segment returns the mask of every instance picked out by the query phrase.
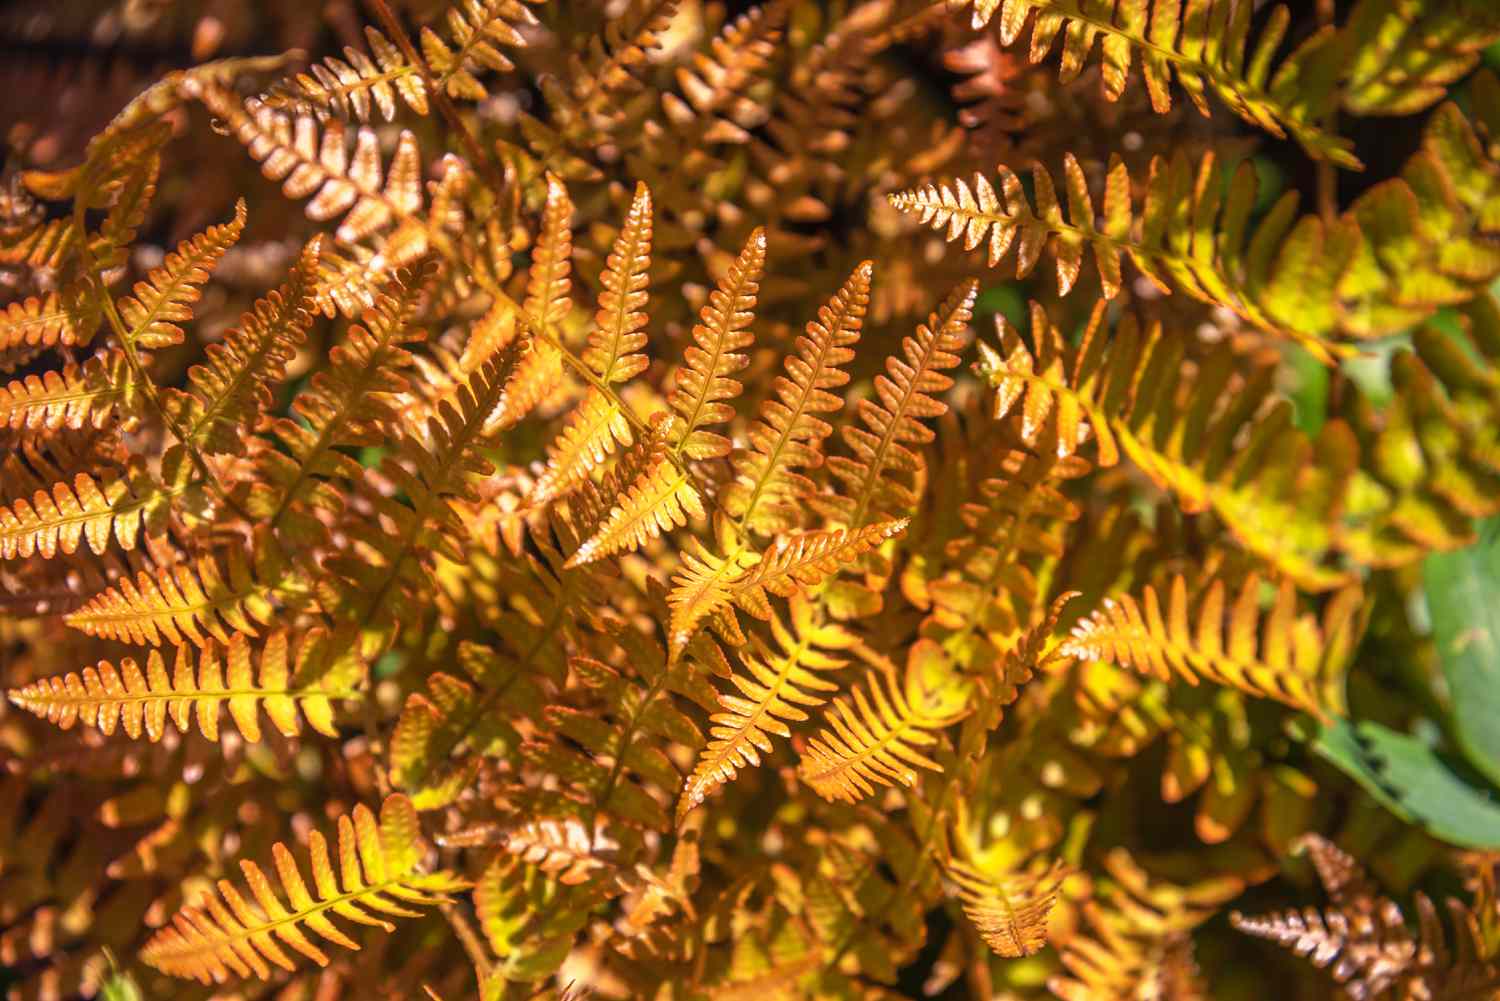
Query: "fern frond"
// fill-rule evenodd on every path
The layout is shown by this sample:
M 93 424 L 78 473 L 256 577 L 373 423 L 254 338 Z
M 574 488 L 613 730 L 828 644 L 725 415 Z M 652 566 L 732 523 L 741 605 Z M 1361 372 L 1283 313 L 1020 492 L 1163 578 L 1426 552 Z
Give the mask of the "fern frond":
M 908 662 L 904 682 L 881 670 L 872 672 L 866 684 L 835 702 L 825 716 L 829 724 L 810 740 L 799 767 L 799 778 L 825 799 L 854 803 L 874 792 L 876 786 L 893 785 L 912 786 L 918 779 L 916 768 L 938 770 L 940 766 L 922 751 L 938 741 L 933 733 L 957 721 L 966 711 L 968 685 L 936 658 L 926 657 L 915 646 Z
M 1361 0 L 1327 46 L 1328 58 L 1341 60 L 1340 107 L 1356 115 L 1398 116 L 1417 113 L 1445 98 L 1450 85 L 1468 74 L 1479 60 L 1482 50 L 1500 38 L 1500 11 L 1484 0 L 1465 0 L 1443 5 L 1394 5 L 1374 0 Z
M 170 676 L 160 651 L 150 650 L 144 672 L 133 658 L 122 658 L 118 669 L 106 660 L 81 672 L 39 681 L 8 693 L 11 702 L 67 731 L 81 721 L 108 735 L 120 727 L 131 737 L 160 741 L 169 720 L 186 734 L 196 720 L 198 730 L 210 741 L 219 741 L 219 709 L 225 704 L 241 735 L 250 742 L 262 739 L 258 713 L 263 710 L 279 732 L 288 737 L 300 734 L 302 719 L 324 736 L 337 737 L 332 712 L 332 700 L 353 697 L 353 690 L 323 683 L 299 685 L 297 679 L 321 673 L 333 643 L 321 629 L 306 633 L 290 660 L 288 633 L 280 631 L 269 634 L 252 655 L 251 638 L 236 632 L 222 648 L 209 642 L 199 652 L 196 669 L 190 646 L 179 646 Z
M 767 593 L 785 597 L 812 589 L 841 570 L 855 564 L 858 557 L 902 533 L 909 522 L 905 517 L 870 524 L 857 528 L 807 532 L 780 539 L 744 577 L 731 583 L 728 590 L 730 600 L 756 617 L 765 620 L 772 616 Z
M 206 346 L 206 364 L 192 366 L 188 371 L 189 391 L 170 389 L 163 392 L 163 409 L 181 435 L 184 443 L 211 453 L 244 454 L 245 446 L 242 428 L 254 426 L 272 402 L 271 387 L 284 377 L 285 369 L 312 323 L 313 291 L 321 240 L 316 238 L 305 247 L 285 284 L 258 300 L 222 341 Z
M 237 204 L 234 218 L 228 223 L 213 226 L 184 242 L 168 255 L 162 265 L 152 270 L 145 280 L 136 284 L 132 295 L 120 299 L 117 307 L 128 329 L 126 348 L 152 350 L 181 344 L 185 335 L 178 325 L 192 318 L 191 304 L 200 298 L 200 287 L 208 281 L 212 271 L 224 254 L 239 238 L 246 220 L 245 202 L 242 198 Z
M 293 584 L 291 573 L 279 558 L 279 547 L 267 540 L 257 541 L 253 566 L 241 547 L 228 547 L 222 563 L 210 555 L 153 572 L 141 571 L 133 582 L 125 576 L 114 586 L 98 594 L 64 618 L 68 625 L 90 635 L 138 645 L 182 644 L 190 642 L 200 647 L 210 646 L 210 638 L 228 644 L 233 632 L 256 636 L 258 626 L 271 626 L 279 614 L 279 604 L 301 596 L 302 588 Z
M 87 473 L 78 473 L 71 482 L 57 482 L 49 491 L 37 490 L 30 501 L 19 499 L 6 506 L 0 504 L 0 558 L 11 559 L 39 554 L 45 559 L 51 559 L 60 551 L 71 556 L 84 538 L 95 555 L 103 555 L 112 535 L 123 550 L 134 549 L 142 529 L 155 536 L 164 530 L 170 500 L 187 488 L 185 483 L 158 484 L 141 464 L 133 464 L 124 475 L 105 473 L 98 479 Z
M 591 389 L 570 416 L 563 430 L 549 446 L 548 466 L 529 494 L 533 504 L 541 504 L 570 492 L 615 451 L 617 444 L 628 448 L 635 444 L 635 438 L 628 422 L 618 406 L 601 392 Z
M 421 68 L 408 62 L 398 47 L 372 26 L 366 25 L 364 32 L 369 54 L 353 46 L 345 46 L 343 59 L 331 56 L 309 67 L 308 71 L 279 82 L 260 100 L 266 107 L 298 113 L 310 112 L 323 121 L 331 115 L 367 122 L 376 110 L 386 122 L 394 120 L 397 110 L 397 97 L 418 115 L 428 115 L 428 96 Z
M 52 431 L 62 428 L 104 428 L 113 420 L 128 428 L 137 415 L 139 389 L 122 351 L 106 351 L 89 358 L 83 365 L 69 364 L 60 369 L 29 375 L 0 388 L 0 426 L 19 431 Z
M 629 380 L 649 366 L 648 360 L 640 351 L 647 339 L 645 334 L 648 275 L 653 234 L 653 213 L 651 193 L 644 183 L 638 185 L 621 230 L 613 245 L 600 278 L 601 290 L 594 322 L 582 359 L 605 385 Z
M 865 427 L 845 425 L 840 432 L 853 457 L 833 456 L 828 461 L 830 473 L 845 485 L 845 495 L 812 497 L 813 506 L 853 529 L 863 528 L 872 518 L 899 515 L 916 509 L 925 462 L 913 448 L 933 441 L 933 432 L 921 421 L 946 414 L 948 407 L 929 394 L 943 392 L 954 384 L 944 372 L 958 364 L 979 283 L 970 279 L 958 285 L 912 337 L 903 338 L 901 354 L 886 358 L 886 373 L 875 376 L 875 399 L 860 400 L 858 414 Z
M 1047 945 L 1049 915 L 1056 901 L 1065 871 L 1060 862 L 1039 873 L 1015 873 L 998 877 L 957 859 L 952 859 L 945 865 L 945 872 L 955 885 L 962 909 L 984 940 L 997 954 L 1009 958 L 1033 955 Z
M 1185 578 L 1174 577 L 1165 615 L 1155 589 L 1147 585 L 1140 601 L 1128 596 L 1107 600 L 1102 608 L 1076 626 L 1062 652 L 1081 659 L 1106 660 L 1167 680 L 1181 679 L 1195 685 L 1202 677 L 1258 696 L 1271 698 L 1324 719 L 1342 713 L 1342 670 L 1358 635 L 1362 599 L 1357 589 L 1344 590 L 1329 602 L 1321 625 L 1310 616 L 1298 616 L 1296 592 L 1290 581 L 1282 581 L 1271 611 L 1261 616 L 1259 579 L 1252 575 L 1245 581 L 1225 618 L 1225 582 L 1217 579 L 1208 585 L 1201 600 L 1190 610 Z
M 646 472 L 628 486 L 594 534 L 584 542 L 569 560 L 568 567 L 579 566 L 603 557 L 639 548 L 651 539 L 686 523 L 689 517 L 701 518 L 705 516 L 703 502 L 688 473 L 671 462 L 664 446 L 658 446 Z
M 849 375 L 841 368 L 855 356 L 850 347 L 858 341 L 868 304 L 873 264 L 867 261 L 858 266 L 796 342 L 796 352 L 785 357 L 786 374 L 775 377 L 772 395 L 763 400 L 757 419 L 748 432 L 749 448 L 732 457 L 735 481 L 724 489 L 723 502 L 726 511 L 752 531 L 768 536 L 801 523 L 801 501 L 813 492 L 813 484 L 798 469 L 815 468 L 823 463 L 821 444 L 833 428 L 818 415 L 837 412 L 844 402 L 833 392 L 848 383 Z
M 725 402 L 735 400 L 743 390 L 742 384 L 732 377 L 750 363 L 747 355 L 736 353 L 754 343 L 748 328 L 753 319 L 766 255 L 766 234 L 758 227 L 712 293 L 691 333 L 696 344 L 686 347 L 683 366 L 676 371 L 676 385 L 666 401 L 682 419 L 681 429 L 675 433 L 674 452 L 692 459 L 703 460 L 728 456 L 732 450 L 729 440 L 720 434 L 702 429 L 704 425 L 725 423 L 734 417 L 734 408 Z
M 74 306 L 58 292 L 52 292 L 40 297 L 32 296 L 24 300 L 10 303 L 0 315 L 0 372 L 9 372 L 29 362 L 41 352 L 53 346 L 86 343 L 92 336 L 92 329 L 79 330 L 80 322 L 86 320 L 82 306 Z
M 279 842 L 271 848 L 282 893 L 278 895 L 269 876 L 254 862 L 239 863 L 254 903 L 227 880 L 218 881 L 218 898 L 211 894 L 175 914 L 171 926 L 155 934 L 141 952 L 143 962 L 169 975 L 196 979 L 206 984 L 252 975 L 268 980 L 274 966 L 293 971 L 296 965 L 282 945 L 324 967 L 330 959 L 303 931 L 304 926 L 329 943 L 356 950 L 360 946 L 329 919 L 330 915 L 393 932 L 394 926 L 379 915 L 420 917 L 411 907 L 435 906 L 466 884 L 450 872 L 423 873 L 419 822 L 409 799 L 398 794 L 386 797 L 378 821 L 362 803 L 338 820 L 338 876 L 334 870 L 325 838 L 316 830 L 309 835 L 309 851 L 314 887 L 310 892 L 292 852 Z
M 423 56 L 436 78 L 436 85 L 452 96 L 478 101 L 489 95 L 473 72 L 481 68 L 501 72 L 509 71 L 514 66 L 498 47 L 523 48 L 526 43 L 518 28 L 537 25 L 536 18 L 521 0 L 457 0 L 446 14 L 446 26 L 451 45 L 430 28 L 424 28 L 420 38 Z
M 418 217 L 424 206 L 421 160 L 415 136 L 403 130 L 388 168 L 383 165 L 378 136 L 369 126 L 357 129 L 352 157 L 348 150 L 345 124 L 336 118 L 320 124 L 313 114 L 291 116 L 277 111 L 252 98 L 241 104 L 236 96 L 216 87 L 203 88 L 200 99 L 261 165 L 262 173 L 271 181 L 282 183 L 283 194 L 294 200 L 312 198 L 305 209 L 309 218 L 319 222 L 343 218 L 335 234 L 341 243 L 352 244 L 401 222 L 413 222 L 398 265 L 421 255 L 426 249 L 426 222 Z
M 717 789 L 734 779 L 742 767 L 756 767 L 773 748 L 772 737 L 790 737 L 789 723 L 804 722 L 808 717 L 803 707 L 821 706 L 838 686 L 820 675 L 843 667 L 846 661 L 829 653 L 849 649 L 858 639 L 837 623 L 815 621 L 811 603 L 795 598 L 790 606 L 790 629 L 776 616 L 770 621 L 775 647 L 756 634 L 751 637 L 752 650 L 740 654 L 742 668 L 730 678 L 738 694 L 720 693 L 719 700 L 723 711 L 710 716 L 710 738 L 683 789 L 677 808 L 678 823 Z
M 1140 51 L 1143 75 L 1155 110 L 1163 114 L 1172 108 L 1170 85 L 1174 76 L 1203 116 L 1210 113 L 1205 94 L 1210 91 L 1239 117 L 1281 139 L 1290 134 L 1311 156 L 1351 168 L 1361 168 L 1349 141 L 1324 129 L 1286 67 L 1298 63 L 1295 52 L 1272 77 L 1273 59 L 1287 31 L 1290 15 L 1284 5 L 1276 6 L 1252 48 L 1249 29 L 1255 5 L 1249 0 L 1188 0 L 1185 11 L 1183 0 L 1107 0 L 1101 4 L 1085 0 L 949 0 L 955 6 L 973 6 L 973 24 L 978 29 L 998 15 L 1001 41 L 1008 46 L 1015 43 L 1031 20 L 1030 61 L 1045 60 L 1059 32 L 1063 37 L 1060 77 L 1065 83 L 1079 75 L 1097 39 L 1102 39 L 1104 94 L 1112 102 L 1122 95 L 1130 73 L 1133 51 Z

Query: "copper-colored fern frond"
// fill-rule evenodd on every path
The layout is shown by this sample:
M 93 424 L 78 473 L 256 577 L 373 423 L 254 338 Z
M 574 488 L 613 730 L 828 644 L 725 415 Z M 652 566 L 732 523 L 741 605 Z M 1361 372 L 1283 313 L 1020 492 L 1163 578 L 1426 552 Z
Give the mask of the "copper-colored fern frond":
M 381 916 L 418 917 L 412 907 L 435 906 L 467 884 L 448 871 L 424 872 L 420 829 L 415 811 L 405 796 L 393 795 L 385 799 L 378 821 L 362 803 L 338 819 L 337 876 L 324 835 L 313 830 L 307 842 L 314 887 L 310 890 L 291 851 L 279 842 L 273 845 L 276 876 L 282 887 L 280 895 L 267 875 L 255 862 L 241 861 L 240 866 L 252 900 L 247 900 L 229 880 L 218 881 L 218 897 L 211 894 L 176 913 L 171 926 L 157 933 L 142 950 L 141 959 L 161 972 L 210 984 L 240 977 L 270 978 L 273 966 L 290 971 L 297 967 L 282 945 L 324 967 L 329 956 L 303 932 L 304 926 L 325 941 L 354 950 L 360 945 L 329 919 L 332 915 L 390 932 L 395 927 Z
M 225 704 L 240 733 L 250 742 L 262 739 L 258 715 L 262 709 L 280 733 L 289 737 L 300 733 L 302 719 L 325 736 L 337 736 L 331 702 L 355 694 L 326 664 L 334 644 L 322 630 L 304 635 L 294 654 L 289 657 L 290 642 L 285 631 L 271 633 L 252 654 L 250 637 L 235 632 L 226 645 L 206 644 L 198 654 L 196 669 L 191 646 L 179 646 L 170 675 L 159 650 L 149 652 L 144 672 L 133 658 L 122 658 L 118 668 L 107 660 L 75 673 L 36 682 L 7 694 L 16 705 L 67 730 L 82 722 L 110 735 L 120 727 L 131 737 L 160 741 L 169 720 L 184 734 L 194 726 L 210 741 L 219 740 L 219 708 Z M 300 678 L 310 678 L 310 684 L 299 684 Z
M 1039 872 L 1020 872 L 995 876 L 974 865 L 952 858 L 945 867 L 946 875 L 953 881 L 963 911 L 989 946 L 1002 956 L 1012 958 L 1036 954 L 1047 944 L 1048 919 L 1067 871 L 1059 862 Z
M 123 353 L 111 350 L 93 356 L 81 365 L 69 364 L 62 368 L 25 376 L 0 388 L 0 425 L 19 432 L 45 434 L 62 428 L 79 429 L 86 427 L 101 429 L 113 422 L 128 428 L 137 418 L 139 387 Z
M 225 549 L 222 563 L 210 555 L 153 572 L 141 571 L 133 582 L 127 576 L 65 617 L 68 625 L 90 635 L 140 645 L 182 644 L 188 641 L 200 647 L 230 642 L 232 633 L 255 634 L 276 621 L 280 605 L 305 599 L 305 587 L 279 560 L 279 546 L 261 538 L 256 546 L 255 566 L 238 545 Z
M 754 343 L 748 328 L 753 319 L 766 255 L 766 237 L 763 228 L 753 231 L 742 251 L 715 288 L 700 314 L 700 322 L 692 328 L 693 343 L 684 350 L 684 364 L 676 371 L 676 386 L 667 401 L 683 421 L 672 449 L 679 455 L 700 461 L 730 455 L 732 445 L 723 435 L 702 429 L 704 425 L 723 424 L 735 416 L 731 403 L 744 389 L 733 376 L 749 364 L 748 356 L 738 352 Z
M 308 71 L 278 82 L 261 100 L 266 107 L 298 113 L 310 112 L 323 121 L 332 116 L 368 121 L 376 110 L 386 122 L 394 120 L 397 112 L 397 98 L 418 115 L 428 115 L 428 97 L 421 67 L 410 65 L 398 47 L 372 26 L 366 25 L 364 32 L 369 54 L 353 46 L 345 46 L 343 59 L 331 56 L 310 66 Z
M 182 344 L 184 334 L 179 324 L 192 318 L 191 305 L 201 296 L 200 287 L 207 282 L 214 268 L 227 250 L 238 240 L 246 221 L 245 201 L 241 199 L 237 204 L 234 218 L 228 223 L 213 226 L 184 242 L 142 281 L 135 285 L 132 295 L 119 300 L 118 309 L 127 327 L 127 347 L 151 350 Z
M 734 455 L 735 482 L 724 490 L 724 509 L 752 531 L 770 535 L 801 523 L 800 501 L 813 492 L 813 484 L 798 469 L 815 468 L 823 463 L 821 444 L 833 428 L 818 415 L 838 412 L 844 401 L 834 392 L 847 383 L 850 376 L 841 368 L 855 356 L 851 348 L 858 340 L 868 305 L 873 263 L 861 263 L 796 342 L 796 352 L 785 358 L 786 375 L 778 375 L 773 384 L 774 395 L 767 397 L 748 435 L 750 448 Z
M 799 592 L 807 592 L 844 568 L 854 565 L 858 557 L 903 533 L 910 519 L 900 518 L 865 525 L 855 529 L 844 528 L 809 532 L 783 537 L 771 548 L 751 570 L 729 586 L 729 599 L 759 619 L 769 619 L 772 611 L 766 594 L 788 597 Z
M 31 296 L 24 300 L 10 303 L 0 315 L 0 371 L 8 372 L 26 363 L 50 347 L 86 342 L 92 334 L 92 330 L 79 331 L 80 323 L 87 321 L 81 303 L 74 305 L 57 291 L 41 296 Z
M 770 624 L 776 647 L 756 635 L 751 638 L 752 649 L 740 655 L 743 666 L 731 679 L 738 694 L 720 694 L 723 711 L 710 717 L 710 739 L 685 785 L 677 809 L 679 822 L 718 788 L 732 780 L 743 767 L 760 765 L 762 755 L 772 752 L 772 736 L 790 737 L 788 724 L 807 720 L 805 708 L 821 705 L 838 686 L 820 675 L 843 667 L 846 661 L 827 652 L 845 650 L 856 644 L 856 636 L 835 623 L 816 623 L 811 603 L 794 598 L 790 608 L 791 628 L 774 616 Z
M 179 478 L 164 484 L 159 483 L 139 464 L 134 464 L 123 475 L 104 473 L 98 478 L 88 473 L 78 473 L 68 482 L 58 482 L 49 490 L 37 490 L 31 500 L 19 499 L 6 506 L 0 505 L 0 558 L 11 559 L 39 554 L 47 560 L 59 553 L 73 554 L 85 538 L 94 554 L 104 554 L 112 536 L 122 549 L 134 549 L 143 529 L 154 536 L 164 529 L 170 501 L 189 486 Z
M 1180 574 L 1173 579 L 1165 611 L 1154 588 L 1147 585 L 1139 602 L 1128 595 L 1106 600 L 1102 608 L 1076 626 L 1063 651 L 1070 656 L 1114 662 L 1168 680 L 1179 678 L 1195 685 L 1203 677 L 1325 718 L 1343 713 L 1342 671 L 1361 630 L 1363 599 L 1357 588 L 1345 589 L 1328 602 L 1321 625 L 1311 615 L 1298 616 L 1296 591 L 1289 580 L 1282 582 L 1271 610 L 1263 614 L 1260 609 L 1261 583 L 1254 575 L 1246 579 L 1226 616 L 1224 581 L 1217 579 L 1208 584 L 1196 606 L 1190 608 L 1186 581 Z
M 1203 115 L 1210 114 L 1205 95 L 1209 90 L 1240 117 L 1280 138 L 1290 134 L 1310 155 L 1350 168 L 1360 168 L 1349 141 L 1326 130 L 1299 90 L 1296 52 L 1272 76 L 1272 63 L 1289 25 L 1290 13 L 1283 4 L 1274 8 L 1252 50 L 1250 43 L 1250 24 L 1255 5 L 1251 0 L 1188 0 L 1185 11 L 1183 0 L 1122 0 L 1101 5 L 1081 0 L 949 0 L 956 7 L 973 6 L 973 24 L 978 29 L 998 15 L 1001 41 L 1011 46 L 1031 21 L 1030 59 L 1037 63 L 1046 57 L 1059 33 L 1064 35 L 1060 76 L 1065 83 L 1078 75 L 1097 39 L 1102 39 L 1104 96 L 1116 101 L 1126 88 L 1134 51 L 1141 54 L 1142 70 L 1155 111 L 1170 111 L 1173 75 Z
M 606 556 L 639 548 L 651 539 L 686 523 L 689 517 L 702 518 L 706 514 L 701 497 L 688 474 L 671 461 L 666 446 L 653 448 L 654 454 L 643 475 L 625 487 L 622 495 L 593 535 L 585 541 L 569 560 L 568 566 L 578 566 Z
M 517 48 L 526 46 L 525 38 L 518 29 L 536 25 L 536 18 L 521 0 L 460 0 L 447 11 L 446 24 L 449 43 L 431 28 L 424 28 L 421 34 L 422 53 L 436 80 L 437 86 L 451 96 L 483 101 L 488 92 L 474 74 L 480 68 L 503 73 L 514 67 L 499 47 Z

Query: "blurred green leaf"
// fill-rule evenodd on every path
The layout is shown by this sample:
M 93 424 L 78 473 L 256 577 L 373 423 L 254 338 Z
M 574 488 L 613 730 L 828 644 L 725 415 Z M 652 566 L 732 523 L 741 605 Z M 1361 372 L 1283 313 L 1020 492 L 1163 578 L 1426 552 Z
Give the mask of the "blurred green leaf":
M 1453 736 L 1471 764 L 1500 788 L 1500 517 L 1481 522 L 1478 542 L 1464 550 L 1428 555 L 1423 570 L 1428 609 L 1432 619 L 1434 638 L 1450 693 Z
M 1414 737 L 1397 732 L 1377 723 L 1339 720 L 1322 730 L 1315 748 L 1319 753 L 1365 788 L 1380 803 L 1405 820 L 1420 825 L 1436 837 L 1459 846 L 1482 849 L 1500 847 L 1500 804 L 1493 790 L 1484 787 L 1479 777 Z

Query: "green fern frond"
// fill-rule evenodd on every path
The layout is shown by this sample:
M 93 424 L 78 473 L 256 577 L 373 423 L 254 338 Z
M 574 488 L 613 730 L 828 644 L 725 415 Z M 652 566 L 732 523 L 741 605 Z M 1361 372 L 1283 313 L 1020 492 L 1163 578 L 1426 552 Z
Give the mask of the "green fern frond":
M 411 907 L 435 906 L 468 885 L 449 871 L 423 872 L 420 829 L 415 810 L 404 795 L 387 796 L 378 821 L 362 803 L 338 819 L 338 875 L 335 871 L 324 836 L 315 830 L 308 837 L 314 888 L 310 891 L 290 850 L 278 842 L 271 847 L 282 895 L 276 893 L 270 878 L 252 861 L 239 864 L 254 903 L 227 880 L 218 881 L 218 898 L 211 893 L 174 915 L 171 926 L 155 934 L 140 953 L 143 962 L 169 975 L 196 979 L 205 984 L 226 982 L 233 977 L 271 978 L 273 965 L 289 972 L 297 967 L 282 945 L 324 967 L 330 959 L 303 931 L 304 926 L 328 942 L 354 950 L 360 946 L 329 919 L 331 915 L 391 932 L 395 927 L 381 916 L 419 917 Z
M 133 658 L 123 658 L 118 669 L 108 661 L 65 676 L 42 680 L 7 694 L 14 704 L 67 730 L 81 721 L 108 735 L 120 727 L 133 739 L 161 740 L 169 720 L 186 734 L 194 724 L 209 741 L 219 741 L 219 709 L 225 704 L 241 735 L 250 742 L 262 739 L 258 712 L 263 711 L 285 737 L 299 735 L 303 718 L 316 732 L 336 738 L 331 702 L 354 696 L 338 675 L 328 676 L 326 663 L 335 645 L 324 631 L 306 633 L 292 656 L 287 632 L 272 632 L 252 654 L 250 637 L 235 632 L 223 647 L 208 642 L 199 652 L 196 668 L 190 646 L 179 646 L 170 676 L 160 651 L 150 650 L 144 672 Z M 317 679 L 308 684 L 298 684 L 304 677 Z
M 1165 681 L 1178 678 L 1195 685 L 1202 677 L 1258 696 L 1271 698 L 1324 719 L 1343 713 L 1342 672 L 1363 627 L 1363 599 L 1357 587 L 1343 590 L 1328 602 L 1321 625 L 1312 616 L 1298 615 L 1296 593 L 1290 581 L 1283 581 L 1269 613 L 1260 610 L 1260 581 L 1254 575 L 1246 579 L 1226 617 L 1224 581 L 1216 579 L 1207 586 L 1201 599 L 1190 609 L 1186 581 L 1179 575 L 1173 579 L 1165 611 L 1154 588 L 1147 586 L 1140 601 L 1128 596 L 1107 600 L 1102 608 L 1076 626 L 1062 652 L 1080 659 L 1105 660 L 1155 675 Z
M 1205 94 L 1211 92 L 1238 116 L 1280 138 L 1291 135 L 1311 156 L 1351 168 L 1361 168 L 1348 140 L 1326 130 L 1316 115 L 1310 112 L 1295 75 L 1286 69 L 1298 64 L 1299 52 L 1289 56 L 1273 76 L 1273 62 L 1291 18 L 1285 5 L 1275 7 L 1252 48 L 1249 28 L 1255 4 L 1249 0 L 1186 0 L 1144 0 L 949 0 L 954 7 L 973 6 L 973 27 L 980 28 L 998 15 L 1001 42 L 1008 46 L 1017 41 L 1029 20 L 1032 25 L 1029 57 L 1034 64 L 1046 58 L 1060 32 L 1063 37 L 1060 77 L 1065 83 L 1079 75 L 1097 40 L 1102 40 L 1102 75 L 1105 97 L 1114 102 L 1125 91 L 1134 52 L 1140 54 L 1143 74 L 1154 110 L 1164 113 L 1172 108 L 1170 85 L 1174 77 L 1203 115 L 1211 113 Z

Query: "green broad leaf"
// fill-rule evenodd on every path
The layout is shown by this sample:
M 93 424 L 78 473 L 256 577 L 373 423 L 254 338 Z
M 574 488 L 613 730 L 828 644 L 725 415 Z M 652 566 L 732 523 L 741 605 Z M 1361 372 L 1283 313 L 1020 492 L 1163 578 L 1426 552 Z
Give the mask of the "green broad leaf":
M 1315 747 L 1319 754 L 1350 776 L 1386 808 L 1403 819 L 1420 826 L 1439 839 L 1467 848 L 1482 849 L 1500 848 L 1500 797 L 1460 762 L 1448 758 L 1416 738 L 1392 730 L 1377 723 L 1339 720 L 1322 730 Z
M 1500 788 L 1500 518 L 1491 518 L 1479 524 L 1479 541 L 1463 550 L 1429 555 L 1422 568 L 1427 601 L 1437 647 L 1450 694 L 1453 736 L 1471 765 Z
M 1308 350 L 1296 344 L 1289 344 L 1285 352 L 1286 364 L 1290 376 L 1288 394 L 1294 405 L 1294 422 L 1298 429 L 1315 436 L 1319 433 L 1326 422 L 1330 375 L 1328 367 Z

